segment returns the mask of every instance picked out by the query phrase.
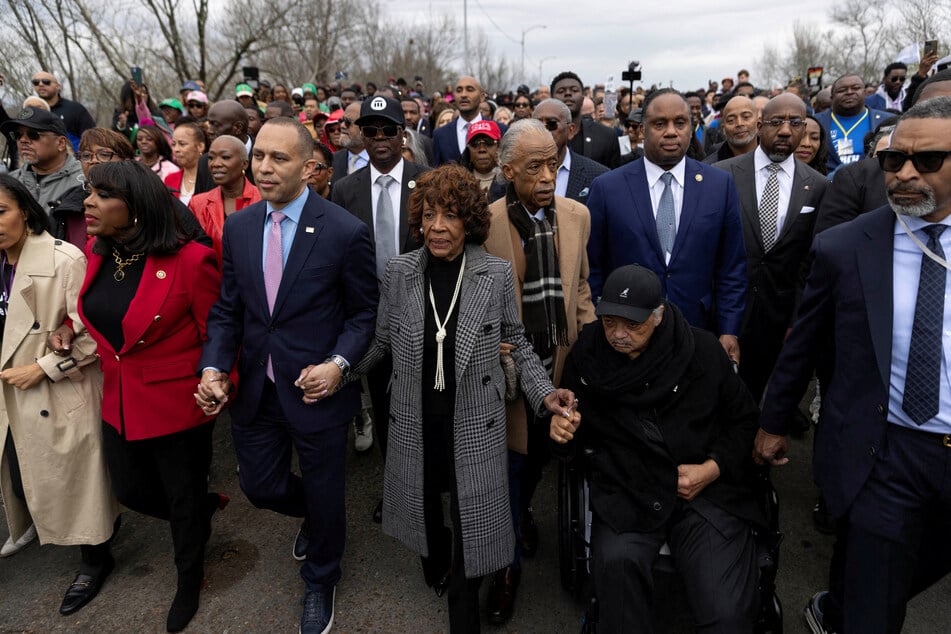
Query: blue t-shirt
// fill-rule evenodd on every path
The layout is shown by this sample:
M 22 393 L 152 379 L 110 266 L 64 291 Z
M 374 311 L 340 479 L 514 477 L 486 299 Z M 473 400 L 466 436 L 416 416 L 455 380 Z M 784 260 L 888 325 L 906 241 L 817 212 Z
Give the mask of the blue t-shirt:
M 835 153 L 843 165 L 856 162 L 864 157 L 864 138 L 870 128 L 870 120 L 869 111 L 866 107 L 862 113 L 849 117 L 842 117 L 832 114 L 829 133 L 831 142 L 830 153 Z

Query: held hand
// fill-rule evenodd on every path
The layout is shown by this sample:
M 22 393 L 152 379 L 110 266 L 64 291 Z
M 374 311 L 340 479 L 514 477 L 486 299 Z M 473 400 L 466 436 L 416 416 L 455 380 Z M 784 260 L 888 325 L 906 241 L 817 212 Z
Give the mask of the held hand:
M 787 449 L 787 441 L 785 436 L 771 434 L 760 428 L 757 432 L 754 443 L 753 458 L 756 463 L 760 465 L 769 464 L 773 466 L 779 466 L 787 464 L 790 460 L 786 457 Z
M 47 345 L 56 355 L 66 357 L 70 356 L 71 350 L 71 344 L 75 335 L 73 331 L 69 326 L 64 324 L 60 326 L 48 336 Z
M 319 365 L 310 365 L 303 369 L 299 377 L 294 384 L 304 391 L 303 399 L 304 403 L 309 405 L 314 404 L 333 394 L 340 387 L 342 376 L 342 370 L 333 362 L 326 362 Z
M 938 55 L 936 51 L 934 51 L 925 56 L 920 60 L 917 72 L 918 75 L 926 78 L 932 67 L 938 60 Z
M 560 444 L 565 444 L 573 439 L 575 433 L 581 422 L 581 416 L 579 412 L 573 411 L 568 418 L 560 415 L 553 415 L 550 424 L 550 437 L 556 442 Z
M 120 113 L 117 119 L 117 127 L 120 129 L 125 129 L 127 125 L 128 121 L 128 117 L 129 115 L 128 111 L 124 111 Z
M 684 464 L 678 466 L 678 496 L 684 500 L 691 501 L 705 488 L 719 477 L 720 471 L 716 461 L 709 459 L 701 464 Z
M 571 411 L 577 404 L 575 396 L 571 390 L 559 388 L 547 395 L 544 400 L 544 405 L 551 414 L 568 417 Z
M 506 356 L 511 354 L 511 353 L 516 347 L 515 345 L 510 343 L 502 342 L 500 345 L 500 356 Z
M 736 335 L 728 335 L 724 334 L 719 337 L 719 341 L 730 359 L 738 366 L 740 363 L 740 349 Z
M 224 405 L 228 400 L 228 394 L 233 390 L 233 386 L 227 373 L 207 369 L 202 375 L 197 391 L 194 395 L 198 405 L 207 416 L 215 416 L 220 413 Z
M 39 384 L 47 376 L 39 364 L 35 363 L 27 366 L 20 366 L 7 369 L 0 372 L 0 380 L 1 380 L 21 390 L 26 390 Z

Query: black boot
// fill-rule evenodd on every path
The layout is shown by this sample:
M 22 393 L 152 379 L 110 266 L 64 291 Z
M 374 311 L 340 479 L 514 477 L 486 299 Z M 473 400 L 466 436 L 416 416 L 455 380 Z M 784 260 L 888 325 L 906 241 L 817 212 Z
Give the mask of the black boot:
M 178 632 L 185 629 L 197 611 L 199 604 L 199 596 L 204 583 L 203 577 L 199 574 L 197 575 L 179 576 L 177 591 L 167 616 L 167 632 Z

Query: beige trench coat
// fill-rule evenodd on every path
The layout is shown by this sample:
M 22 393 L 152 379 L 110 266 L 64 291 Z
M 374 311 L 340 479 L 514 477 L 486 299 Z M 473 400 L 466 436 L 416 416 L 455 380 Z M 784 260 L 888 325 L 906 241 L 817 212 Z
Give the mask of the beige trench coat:
M 86 332 L 75 308 L 87 265 L 84 255 L 72 245 L 45 234 L 28 236 L 16 268 L 0 353 L 0 368 L 5 369 L 39 363 L 49 378 L 24 392 L 3 382 L 0 403 L 0 457 L 10 428 L 20 465 L 26 504 L 13 494 L 8 461 L 4 456 L 0 462 L 0 487 L 10 534 L 17 540 L 33 522 L 41 542 L 63 545 L 100 544 L 111 536 L 118 509 L 111 487 L 101 441 L 101 410 L 102 376 L 93 341 Z M 72 354 L 78 369 L 68 370 L 68 358 L 56 356 L 47 348 L 47 336 L 69 317 L 77 334 L 72 345 Z

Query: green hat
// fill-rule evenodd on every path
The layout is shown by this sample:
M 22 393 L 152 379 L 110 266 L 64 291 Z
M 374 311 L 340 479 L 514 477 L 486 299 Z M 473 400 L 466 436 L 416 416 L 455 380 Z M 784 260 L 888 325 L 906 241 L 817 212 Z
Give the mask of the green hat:
M 311 83 L 304 83 L 301 88 L 304 94 L 309 92 L 316 96 L 316 92 L 317 90 L 315 85 Z
M 160 107 L 170 107 L 176 109 L 180 112 L 185 113 L 181 103 L 178 99 L 166 99 L 160 102 Z
M 253 97 L 254 93 L 249 84 L 245 83 L 237 84 L 235 89 L 236 97 L 240 97 L 245 96 Z

